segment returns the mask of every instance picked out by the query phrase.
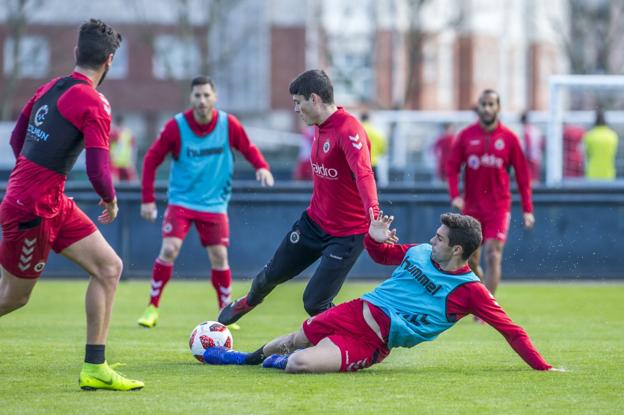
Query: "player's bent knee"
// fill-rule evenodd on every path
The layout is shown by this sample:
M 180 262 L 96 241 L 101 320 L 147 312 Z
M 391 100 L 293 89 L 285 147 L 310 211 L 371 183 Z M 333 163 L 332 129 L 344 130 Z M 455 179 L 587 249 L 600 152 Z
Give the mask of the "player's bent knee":
M 14 297 L 8 298 L 10 297 L 0 297 L 0 316 L 8 313 L 18 309 L 26 305 L 29 301 L 30 295 L 23 295 L 25 296 Z
M 175 246 L 171 245 L 164 245 L 162 249 L 161 254 L 161 258 L 168 262 L 173 262 L 177 257 L 179 252 L 179 248 Z
M 304 308 L 306 311 L 310 316 L 314 316 L 319 314 L 323 312 L 329 308 L 323 304 L 315 301 L 314 302 L 310 301 L 306 301 L 304 298 Z
M 120 278 L 123 271 L 123 264 L 121 259 L 116 255 L 105 264 L 102 264 L 99 268 L 96 277 L 108 281 L 114 282 L 116 283 Z

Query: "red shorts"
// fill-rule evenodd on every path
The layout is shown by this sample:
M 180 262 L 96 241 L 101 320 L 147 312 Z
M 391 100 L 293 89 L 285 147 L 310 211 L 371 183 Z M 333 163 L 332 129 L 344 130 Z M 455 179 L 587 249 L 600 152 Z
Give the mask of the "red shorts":
M 58 253 L 78 241 L 95 232 L 97 228 L 93 223 L 80 209 L 73 200 L 64 195 L 60 201 L 61 206 L 57 215 L 51 218 L 42 218 L 6 203 L 0 204 L 0 225 L 2 229 L 2 239 L 0 243 L 0 264 L 9 272 L 17 277 L 30 279 L 39 277 L 44 268 L 51 248 Z
M 386 342 L 379 338 L 364 319 L 363 312 L 364 299 L 356 299 L 331 308 L 320 314 L 310 318 L 303 323 L 302 328 L 308 340 L 315 345 L 325 338 L 329 338 L 341 351 L 342 361 L 340 371 L 345 372 L 356 371 L 383 361 L 389 353 Z M 390 323 L 389 318 L 378 308 L 368 303 L 369 308 L 373 317 L 380 327 L 382 338 L 387 339 Z
M 168 205 L 163 219 L 162 230 L 163 237 L 175 237 L 184 240 L 189 230 L 192 223 L 194 222 L 199 235 L 202 246 L 220 245 L 229 246 L 229 225 L 227 213 L 217 213 L 201 212 L 174 205 Z
M 465 214 L 473 217 L 481 223 L 482 230 L 483 242 L 489 239 L 495 239 L 504 243 L 507 238 L 510 222 L 511 214 L 508 210 L 503 212 L 499 212 L 492 214 L 484 214 L 473 212 L 465 212 Z

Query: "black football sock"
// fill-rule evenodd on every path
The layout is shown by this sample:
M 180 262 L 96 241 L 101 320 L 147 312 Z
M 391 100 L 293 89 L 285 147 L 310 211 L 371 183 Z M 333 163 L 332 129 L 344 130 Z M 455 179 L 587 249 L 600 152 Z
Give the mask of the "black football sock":
M 85 350 L 85 357 L 84 362 L 94 364 L 101 364 L 105 362 L 105 345 L 95 345 L 87 344 Z
M 248 354 L 245 360 L 245 364 L 250 365 L 258 365 L 262 363 L 266 357 L 263 351 L 264 345 L 254 352 Z

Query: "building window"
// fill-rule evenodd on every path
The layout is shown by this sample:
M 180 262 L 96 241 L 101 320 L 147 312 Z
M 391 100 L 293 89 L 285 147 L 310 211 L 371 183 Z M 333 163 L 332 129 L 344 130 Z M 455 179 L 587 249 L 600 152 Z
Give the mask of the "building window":
M 3 53 L 4 63 L 4 73 L 6 76 L 11 75 L 16 68 L 18 78 L 43 78 L 47 76 L 50 63 L 50 53 L 48 41 L 44 36 L 25 36 L 20 39 L 19 46 L 13 37 L 9 37 L 5 40 Z M 18 45 L 17 62 L 16 61 L 15 50 Z
M 158 79 L 186 79 L 191 78 L 199 72 L 200 64 L 200 49 L 196 40 L 191 38 L 184 38 L 172 35 L 160 35 L 156 37 L 154 44 L 153 71 L 154 77 Z
M 122 42 L 120 46 L 115 53 L 114 56 L 113 62 L 107 74 L 107 79 L 122 79 L 127 77 L 128 71 L 128 49 L 127 42 Z

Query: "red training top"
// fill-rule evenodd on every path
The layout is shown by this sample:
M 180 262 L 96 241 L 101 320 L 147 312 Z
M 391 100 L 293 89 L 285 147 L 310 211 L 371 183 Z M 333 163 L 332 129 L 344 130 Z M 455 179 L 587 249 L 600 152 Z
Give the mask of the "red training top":
M 82 81 L 73 85 L 63 93 L 53 105 L 62 119 L 55 119 L 54 108 L 50 108 L 50 115 L 47 107 L 41 112 L 42 116 L 37 126 L 30 124 L 31 113 L 34 105 L 62 78 L 56 78 L 41 86 L 25 105 L 11 136 L 11 145 L 17 158 L 16 165 L 10 176 L 5 196 L 3 201 L 17 208 L 44 218 L 54 217 L 59 212 L 59 202 L 63 194 L 66 175 L 28 159 L 23 155 L 19 155 L 23 148 L 28 130 L 41 130 L 37 127 L 45 128 L 46 122 L 61 124 L 67 121 L 83 135 L 84 146 L 87 150 L 87 171 L 94 187 L 103 200 L 110 201 L 115 197 L 108 161 L 109 135 L 111 120 L 110 105 L 104 96 L 96 90 L 89 77 L 74 71 L 69 78 Z M 53 147 L 43 153 L 38 153 L 39 159 L 48 160 L 50 165 L 58 165 L 63 163 L 63 157 L 70 157 L 70 154 L 59 154 Z M 54 131 L 48 131 L 49 137 L 39 137 L 51 145 L 61 142 L 65 137 L 57 137 Z
M 176 121 L 173 117 L 164 126 L 157 139 L 148 150 L 143 161 L 142 186 L 142 203 L 150 203 L 155 201 L 154 184 L 157 167 L 163 162 L 167 154 L 171 153 L 174 160 L 179 157 L 181 146 L 180 132 Z M 269 165 L 265 160 L 259 149 L 251 142 L 239 120 L 234 115 L 228 114 L 229 145 L 240 152 L 256 170 L 262 168 L 269 169 Z M 213 109 L 211 122 L 207 124 L 199 124 L 194 118 L 192 109 L 188 109 L 183 113 L 188 124 L 194 133 L 199 136 L 205 136 L 211 133 L 216 127 L 219 114 L 217 110 Z
M 454 141 L 447 167 L 449 192 L 451 199 L 459 196 L 458 178 L 461 167 L 465 164 L 464 175 L 464 194 L 465 204 L 464 213 L 485 213 L 501 211 L 509 211 L 511 207 L 511 195 L 509 185 L 509 175 L 508 171 L 510 166 L 514 168 L 518 189 L 521 196 L 523 212 L 528 213 L 533 211 L 529 173 L 527 163 L 516 134 L 500 122 L 492 132 L 486 131 L 477 121 L 460 132 Z
M 313 193 L 307 212 L 311 219 L 315 222 L 328 234 L 339 237 L 366 233 L 369 225 L 369 215 L 368 210 L 371 206 L 377 215 L 379 208 L 375 181 L 371 165 L 370 142 L 360 122 L 341 107 L 315 129 L 315 136 L 312 144 L 311 161 L 313 173 Z
M 480 282 L 470 282 L 460 286 L 448 295 L 446 305 L 446 312 L 448 321 L 457 321 L 468 314 L 473 314 L 493 327 L 502 334 L 513 349 L 528 365 L 537 370 L 547 370 L 552 367 L 544 359 L 533 345 L 528 335 L 523 328 L 513 323 L 484 285 Z M 377 243 L 367 234 L 364 240 L 365 246 L 370 256 L 375 262 L 386 265 L 400 265 L 406 253 L 414 244 L 389 244 Z M 454 272 L 459 274 L 469 272 L 470 268 L 466 266 Z

